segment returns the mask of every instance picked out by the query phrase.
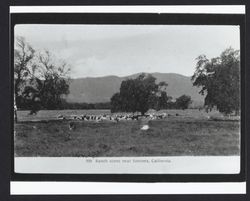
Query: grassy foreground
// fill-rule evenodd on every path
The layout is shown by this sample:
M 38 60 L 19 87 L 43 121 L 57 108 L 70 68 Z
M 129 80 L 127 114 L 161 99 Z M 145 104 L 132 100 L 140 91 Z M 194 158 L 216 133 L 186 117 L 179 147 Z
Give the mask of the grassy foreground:
M 168 119 L 149 121 L 150 130 L 144 131 L 140 130 L 144 122 L 139 121 L 119 122 L 118 123 L 104 122 L 99 123 L 93 122 L 87 122 L 75 121 L 76 128 L 73 130 L 69 130 L 69 121 L 28 122 L 22 122 L 15 124 L 15 156 L 49 156 L 57 157 L 62 156 L 66 157 L 71 156 L 77 157 L 128 156 L 184 156 L 217 155 L 239 155 L 240 149 L 240 123 L 237 121 L 214 121 L 202 119 L 199 120 L 190 118 L 172 117 Z

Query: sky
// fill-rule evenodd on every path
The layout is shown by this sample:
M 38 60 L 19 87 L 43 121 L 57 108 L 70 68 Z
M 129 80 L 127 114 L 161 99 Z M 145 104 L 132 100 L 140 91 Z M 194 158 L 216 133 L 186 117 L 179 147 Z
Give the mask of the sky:
M 169 73 L 175 73 L 190 76 L 194 73 L 196 63 L 196 59 L 199 55 L 204 54 L 209 58 L 218 57 L 222 51 L 229 47 L 236 49 L 240 49 L 240 39 L 239 26 L 203 25 L 57 25 L 25 24 L 25 25 L 15 25 L 15 36 L 23 36 L 32 47 L 37 50 L 49 50 L 55 55 L 57 59 L 62 59 L 68 63 L 71 67 L 71 78 L 108 76 L 109 75 L 125 76 L 141 72 L 154 73 L 152 72 Z

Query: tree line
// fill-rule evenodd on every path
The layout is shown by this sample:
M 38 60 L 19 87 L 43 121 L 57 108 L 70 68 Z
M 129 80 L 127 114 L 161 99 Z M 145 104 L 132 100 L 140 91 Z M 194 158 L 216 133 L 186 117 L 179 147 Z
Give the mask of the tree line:
M 156 78 L 149 74 L 142 73 L 134 79 L 128 79 L 123 81 L 120 86 L 120 90 L 111 97 L 110 102 L 102 103 L 68 103 L 65 98 L 69 92 L 70 72 L 70 65 L 64 61 L 55 57 L 50 51 L 46 50 L 40 51 L 36 50 L 22 37 L 16 37 L 14 53 L 14 91 L 15 103 L 18 109 L 26 109 L 30 110 L 30 114 L 35 114 L 38 110 L 45 109 L 109 109 L 113 112 L 139 112 L 143 115 L 150 109 L 160 110 L 161 109 L 187 109 L 192 101 L 190 96 L 184 94 L 175 100 L 167 92 L 168 83 L 164 82 L 156 83 Z M 240 107 L 240 52 L 229 47 L 217 57 L 209 60 L 205 55 L 198 56 L 195 71 L 191 79 L 193 85 L 201 89 L 199 93 L 205 96 L 204 106 L 208 109 L 217 108 L 221 113 L 228 114 L 234 112 L 239 115 Z
M 74 102 L 68 102 L 64 99 L 62 99 L 60 104 L 49 110 L 63 110 L 68 109 L 73 110 L 77 109 L 84 110 L 92 110 L 97 109 L 101 110 L 102 109 L 106 110 L 110 110 L 113 112 L 127 112 L 124 110 L 114 110 L 112 104 L 111 106 L 111 102 L 100 102 L 96 103 Z M 166 102 L 161 100 L 165 99 L 163 98 L 165 97 L 159 97 L 159 101 L 156 102 L 152 104 L 152 105 L 148 108 L 157 110 L 166 109 L 187 109 L 192 101 L 191 102 L 191 97 L 186 95 L 182 95 L 174 101 L 173 100 L 172 98 Z M 32 110 L 34 106 L 33 104 L 25 104 L 18 108 L 20 110 Z

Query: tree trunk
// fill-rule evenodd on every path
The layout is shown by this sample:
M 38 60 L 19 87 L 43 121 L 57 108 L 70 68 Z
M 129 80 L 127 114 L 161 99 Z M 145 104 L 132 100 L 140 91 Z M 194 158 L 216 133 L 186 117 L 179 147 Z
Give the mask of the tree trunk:
M 17 108 L 15 95 L 14 93 L 14 120 L 16 124 L 18 120 L 17 115 Z
M 18 111 L 14 110 L 14 120 L 16 124 L 18 121 L 17 116 L 17 112 Z

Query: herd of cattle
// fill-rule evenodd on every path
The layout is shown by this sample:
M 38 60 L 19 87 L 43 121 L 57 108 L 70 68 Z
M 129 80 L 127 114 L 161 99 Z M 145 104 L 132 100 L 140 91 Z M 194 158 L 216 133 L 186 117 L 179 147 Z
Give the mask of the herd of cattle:
M 142 115 L 138 114 L 111 114 L 93 115 L 86 115 L 88 114 L 82 115 L 71 115 L 68 117 L 65 116 L 60 114 L 60 115 L 57 116 L 58 119 L 66 119 L 73 120 L 92 121 L 96 122 L 107 121 L 115 122 L 124 121 L 130 121 L 144 119 L 150 120 L 163 119 L 168 117 L 172 115 L 171 114 L 163 113 L 153 113 L 149 114 Z M 176 113 L 175 116 L 179 116 L 180 115 Z

